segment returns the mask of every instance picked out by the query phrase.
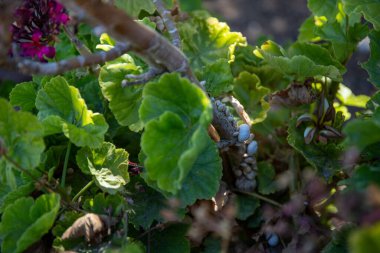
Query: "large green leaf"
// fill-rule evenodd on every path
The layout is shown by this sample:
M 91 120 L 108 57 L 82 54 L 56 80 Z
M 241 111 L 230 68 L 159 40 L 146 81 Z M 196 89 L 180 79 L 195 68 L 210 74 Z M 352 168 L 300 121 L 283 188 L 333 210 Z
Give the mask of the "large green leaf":
M 253 124 L 255 124 L 264 121 L 266 118 L 267 113 L 270 108 L 269 103 L 265 99 L 266 95 L 270 94 L 270 89 L 265 87 L 261 86 L 260 80 L 255 74 L 251 74 L 244 71 L 234 80 L 234 89 L 233 91 L 236 98 L 240 101 L 251 118 Z
M 179 200 L 181 207 L 185 207 L 194 203 L 199 199 L 211 199 L 218 191 L 222 174 L 221 160 L 218 154 L 218 150 L 216 146 L 207 134 L 206 132 L 202 132 L 203 137 L 208 143 L 200 153 L 202 154 L 196 160 L 182 184 L 182 188 L 175 194 L 166 191 L 157 186 L 156 182 L 152 181 L 143 174 L 145 181 L 152 187 L 158 190 L 167 198 L 175 198 Z
M 258 191 L 263 194 L 269 194 L 274 193 L 277 189 L 277 187 L 275 181 L 276 172 L 275 169 L 272 164 L 266 161 L 263 161 L 258 163 L 257 182 L 258 180 Z
M 350 16 L 356 13 L 362 13 L 364 16 L 364 18 L 373 24 L 376 30 L 380 30 L 380 21 L 379 17 L 380 7 L 380 0 L 342 0 L 345 12 Z
M 380 142 L 380 115 L 378 114 L 374 116 L 378 120 L 370 119 L 356 119 L 350 122 L 344 127 L 343 131 L 346 136 L 345 143 L 349 146 L 356 146 L 359 150 L 363 150 L 366 147 L 370 145 L 375 143 Z
M 220 59 L 226 59 L 229 61 L 234 61 L 234 50 L 237 45 L 246 45 L 246 40 L 241 33 L 235 32 L 230 32 L 230 29 L 226 23 L 220 22 L 215 18 L 211 17 L 204 11 L 196 11 L 191 15 L 191 19 L 179 24 L 179 29 L 182 40 L 183 48 L 184 52 L 189 58 L 192 67 L 197 71 L 201 71 L 203 67 L 211 64 Z
M 378 239 L 380 236 L 380 223 L 378 222 L 371 226 L 355 231 L 351 234 L 350 239 L 349 237 L 350 252 L 355 253 L 371 253 L 380 252 L 380 242 Z
M 259 57 L 263 59 L 268 65 L 278 70 L 284 75 L 292 77 L 293 80 L 297 80 L 302 81 L 308 78 L 312 77 L 321 76 L 325 76 L 330 78 L 336 81 L 341 81 L 342 77 L 339 69 L 332 65 L 324 65 L 319 62 L 316 62 L 308 57 L 303 55 L 299 55 L 299 52 L 303 52 L 300 50 L 305 48 L 305 43 L 303 48 L 299 46 L 296 52 L 296 49 L 293 49 L 294 55 L 284 56 L 273 52 L 273 47 L 274 42 L 268 41 L 259 48 L 255 49 L 255 54 Z M 306 51 L 310 51 L 309 47 Z M 314 53 L 310 54 L 314 56 Z M 316 49 L 313 47 L 314 51 Z
M 186 237 L 185 237 L 188 229 L 188 225 L 180 224 L 176 224 L 168 227 L 161 231 L 156 231 L 151 235 L 150 242 L 151 253 L 190 253 L 190 243 Z
M 326 66 L 334 66 L 338 69 L 339 69 L 342 74 L 344 73 L 346 69 L 345 68 L 340 62 L 332 57 L 328 50 L 319 45 L 310 43 L 295 42 L 289 49 L 288 52 L 289 57 L 292 57 L 298 55 L 302 55 L 308 57 L 308 58 L 313 60 L 313 62 L 319 65 Z
M 350 58 L 352 54 L 356 49 L 358 43 L 367 36 L 368 32 L 368 26 L 360 23 L 356 23 L 350 26 L 346 26 L 344 23 L 342 24 L 337 21 L 332 23 L 328 22 L 315 29 L 315 34 L 321 38 L 321 39 L 329 41 L 331 44 L 331 49 L 332 53 L 339 61 L 344 63 Z
M 370 82 L 379 88 L 380 88 L 380 36 L 380 32 L 376 31 L 372 31 L 369 36 L 370 40 L 370 49 L 371 54 L 369 59 L 363 66 L 369 74 L 369 78 Z
M 32 82 L 24 82 L 26 83 L 21 83 L 16 85 L 13 89 L 10 94 L 10 103 L 14 106 L 18 106 L 24 111 L 33 111 L 31 110 L 35 108 L 35 102 L 37 94 L 36 88 L 34 83 Z
M 199 80 L 205 81 L 205 87 L 207 92 L 213 97 L 217 97 L 228 92 L 232 90 L 232 86 L 233 78 L 230 66 L 226 59 L 219 59 L 213 63 L 204 67 L 201 73 L 197 73 Z
M 371 98 L 365 95 L 357 95 L 357 96 L 346 86 L 340 83 L 338 91 L 336 95 L 338 99 L 342 102 L 343 105 L 349 106 L 353 106 L 361 108 L 365 108 L 367 103 L 370 99 Z
M 104 139 L 104 135 L 108 129 L 108 125 L 102 115 L 88 110 L 84 100 L 81 97 L 77 88 L 69 85 L 63 77 L 55 77 L 50 80 L 38 93 L 36 101 L 36 106 L 39 111 L 38 117 L 44 124 L 45 135 L 48 135 L 63 132 L 66 137 L 77 146 L 86 146 L 95 148 L 100 146 Z
M 255 211 L 260 205 L 260 200 L 254 197 L 250 196 L 243 195 L 239 195 L 237 196 L 236 197 L 236 203 L 237 209 L 236 218 L 242 220 L 246 220 L 249 216 L 253 215 Z
M 85 201 L 83 205 L 83 209 L 89 212 L 98 214 L 102 215 L 110 215 L 115 217 L 121 215 L 122 215 L 125 210 L 127 202 L 123 196 L 119 194 L 111 195 L 107 195 L 104 193 L 99 193 L 94 196 L 95 197 L 87 198 Z M 111 213 L 108 212 L 111 210 Z
M 44 194 L 34 201 L 31 197 L 19 199 L 7 207 L 2 217 L 2 221 L 0 224 L 0 234 L 3 239 L 2 244 L 2 252 L 7 253 L 7 252 L 20 253 L 25 251 L 30 246 L 41 238 L 45 234 L 46 234 L 53 225 L 60 206 L 60 196 L 57 194 Z
M 147 158 L 145 160 L 145 165 L 149 179 L 157 182 L 158 187 L 162 190 L 175 194 L 181 187 L 183 181 L 187 176 L 198 157 L 205 148 L 210 144 L 205 135 L 208 125 L 211 121 L 212 113 L 210 102 L 205 93 L 199 88 L 192 84 L 186 79 L 182 79 L 176 74 L 168 74 L 161 77 L 160 81 L 148 83 L 143 94 L 144 99 L 140 111 L 140 116 L 144 123 L 146 124 L 141 143 L 142 149 Z
M 109 107 L 120 125 L 129 127 L 135 129 L 133 126 L 139 125 L 139 117 L 138 112 L 142 99 L 143 86 L 132 86 L 123 88 L 121 84 L 127 74 L 138 74 L 141 72 L 141 68 L 135 65 L 134 60 L 128 55 L 123 55 L 122 57 L 109 63 L 102 67 L 99 77 L 99 82 L 104 96 L 109 102 Z
M 154 4 L 153 4 L 152 0 L 118 0 L 114 1 L 116 6 L 127 12 L 130 15 L 134 17 L 138 17 L 138 14 L 143 10 L 147 11 L 149 13 L 153 13 L 156 9 Z
M 6 151 L 7 156 L 25 169 L 30 170 L 34 168 L 39 164 L 41 155 L 44 149 L 43 132 L 43 127 L 38 121 L 36 117 L 28 112 L 16 112 L 13 108 L 6 100 L 0 98 L 0 136 L 1 144 Z M 0 155 L 0 168 L 5 163 L 1 163 L 3 159 Z M 6 167 L 12 167 L 13 165 L 9 163 Z
M 124 186 L 129 182 L 128 163 L 128 158 L 129 154 L 123 149 L 117 149 L 112 143 L 104 142 L 101 147 L 96 149 L 84 148 L 78 151 L 77 158 L 77 163 L 83 173 L 94 175 L 96 184 L 104 191 L 113 194 L 119 191 L 123 190 Z
M 166 203 L 167 202 L 163 195 L 159 193 L 159 192 L 148 186 L 146 184 L 141 177 L 131 177 L 131 182 L 127 186 L 127 191 L 130 192 L 133 203 L 131 206 L 133 211 L 129 214 L 130 222 L 134 225 L 136 229 L 140 229 L 140 225 L 144 229 L 148 229 L 154 221 L 163 221 L 160 213 L 163 209 L 167 208 Z
M 217 147 L 209 137 L 205 131 L 201 134 L 203 134 L 203 138 L 207 140 L 207 143 L 199 153 L 202 155 L 199 155 L 183 182 L 181 190 L 174 196 L 180 200 L 182 206 L 192 205 L 197 199 L 211 199 L 218 191 L 222 174 L 221 158 L 220 159 Z
M 369 185 L 374 184 L 378 186 L 380 186 L 380 167 L 378 166 L 372 166 L 364 164 L 355 168 L 353 175 L 349 178 L 339 182 L 342 185 L 346 185 L 348 189 L 352 190 L 361 191 L 366 190 Z
M 11 204 L 15 202 L 19 198 L 27 196 L 35 190 L 35 188 L 34 183 L 26 183 L 28 184 L 21 185 L 16 188 L 17 189 L 13 189 L 7 184 L 1 184 L 0 187 L 0 213 L 3 213 L 6 207 Z
M 339 158 L 342 154 L 342 146 L 334 143 L 329 143 L 326 145 L 319 143 L 314 143 L 306 144 L 304 140 L 303 131 L 304 129 L 300 128 L 296 128 L 296 118 L 292 118 L 289 123 L 288 134 L 288 143 L 295 149 L 304 156 L 304 157 L 313 167 L 317 169 L 319 173 L 327 179 L 335 175 L 335 173 L 341 169 L 341 164 Z
M 308 0 L 308 7 L 312 12 L 314 15 L 319 16 L 326 16 L 328 20 L 334 20 L 336 16 L 338 13 L 338 0 Z

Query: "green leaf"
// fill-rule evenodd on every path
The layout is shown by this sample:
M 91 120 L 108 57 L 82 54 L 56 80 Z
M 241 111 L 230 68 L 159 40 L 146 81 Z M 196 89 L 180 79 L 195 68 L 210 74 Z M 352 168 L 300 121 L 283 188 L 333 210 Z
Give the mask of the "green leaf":
M 144 181 L 139 177 L 132 177 L 130 182 L 127 186 L 127 191 L 131 192 L 131 196 L 133 200 L 132 209 L 133 211 L 129 214 L 130 222 L 134 225 L 136 229 L 140 229 L 140 225 L 144 229 L 148 229 L 154 221 L 162 221 L 162 216 L 161 218 L 160 213 L 166 206 L 166 200 L 162 194 L 150 187 L 146 185 Z
M 113 216 L 114 217 L 121 215 L 124 211 L 126 206 L 126 202 L 124 198 L 120 195 L 119 194 L 111 195 L 107 195 L 107 196 L 103 193 L 98 193 L 95 197 L 86 199 L 83 205 L 83 209 L 89 212 L 98 214 L 102 215 L 109 215 Z M 113 210 L 111 214 L 109 212 L 109 210 Z
M 356 49 L 358 43 L 368 35 L 369 30 L 367 25 L 359 23 L 355 23 L 354 25 L 346 27 L 346 25 L 338 22 L 332 23 L 326 23 L 321 26 L 316 28 L 315 31 L 316 35 L 325 40 L 330 41 L 331 45 L 332 53 L 335 57 L 335 58 L 341 62 L 346 62 L 350 58 L 352 54 Z
M 343 128 L 343 132 L 346 136 L 345 144 L 348 146 L 355 146 L 361 151 L 368 146 L 375 143 L 380 142 L 380 115 L 375 113 L 374 118 L 366 119 L 356 119 L 347 123 L 347 125 Z
M 342 154 L 342 145 L 337 144 L 333 143 L 329 143 L 326 145 L 318 143 L 319 144 L 313 143 L 307 144 L 305 143 L 303 133 L 305 129 L 300 128 L 296 128 L 296 124 L 297 118 L 295 117 L 290 120 L 289 124 L 288 133 L 288 143 L 304 157 L 313 167 L 317 169 L 319 173 L 327 179 L 335 175 L 335 173 L 341 169 L 341 164 L 339 160 Z
M 192 12 L 191 19 L 178 24 L 179 31 L 182 39 L 183 49 L 190 61 L 190 63 L 194 70 L 201 71 L 203 67 L 211 64 L 220 59 L 225 59 L 232 63 L 234 59 L 234 51 L 237 45 L 246 45 L 246 40 L 241 33 L 235 32 L 230 32 L 230 29 L 226 23 L 220 22 L 215 18 L 209 16 L 209 14 L 203 11 Z
M 129 55 L 125 55 L 120 58 L 103 66 L 100 72 L 99 81 L 104 97 L 109 101 L 109 107 L 120 125 L 132 128 L 133 125 L 138 124 L 140 120 L 139 118 L 138 111 L 142 101 L 142 96 L 143 86 L 132 86 L 123 88 L 121 84 L 127 74 L 138 74 L 141 72 L 141 68 L 135 65 L 134 60 Z
M 28 112 L 16 112 L 13 108 L 6 100 L 0 98 L 0 139 L 6 151 L 6 155 L 21 166 L 24 169 L 31 170 L 39 164 L 41 155 L 44 149 L 43 132 L 42 126 L 38 121 L 36 117 Z M 13 167 L 13 164 L 6 162 L 8 166 Z M 4 158 L 0 157 L 0 168 L 1 166 L 1 162 Z
M 252 119 L 252 124 L 256 124 L 265 120 L 270 107 L 269 103 L 265 99 L 266 95 L 270 94 L 270 89 L 265 87 L 261 86 L 260 80 L 255 74 L 251 74 L 244 71 L 234 80 L 234 96 L 238 99 Z
M 78 166 L 79 166 L 83 173 L 94 175 L 96 184 L 104 191 L 113 194 L 124 189 L 124 186 L 129 182 L 128 163 L 128 158 L 129 154 L 123 149 L 117 149 L 112 143 L 104 142 L 101 147 L 96 149 L 84 148 L 78 151 L 76 158 Z
M 321 76 L 325 76 L 330 78 L 336 81 L 341 81 L 342 77 L 339 69 L 334 66 L 329 65 L 329 66 L 322 65 L 315 62 L 306 56 L 302 55 L 288 56 L 277 56 L 273 54 L 270 50 L 267 50 L 267 45 L 265 44 L 259 48 L 255 50 L 255 54 L 260 57 L 264 59 L 265 63 L 281 72 L 284 75 L 292 77 L 295 80 L 303 81 L 304 80 L 311 77 Z
M 10 103 L 14 106 L 18 106 L 24 111 L 32 111 L 35 107 L 35 102 L 37 94 L 36 88 L 34 83 L 32 82 L 25 82 L 23 83 L 17 84 L 12 90 L 10 94 Z
M 149 179 L 157 182 L 158 187 L 163 190 L 174 194 L 181 189 L 182 182 L 188 174 L 200 153 L 209 143 L 207 138 L 204 138 L 207 127 L 211 121 L 212 111 L 210 102 L 205 93 L 199 88 L 192 84 L 186 79 L 182 79 L 176 74 L 168 74 L 161 77 L 159 81 L 148 83 L 145 88 L 143 96 L 144 98 L 143 103 L 140 109 L 140 116 L 144 123 L 146 124 L 141 143 L 142 149 L 146 156 L 145 165 Z
M 121 9 L 125 11 L 130 15 L 133 17 L 138 17 L 139 13 L 143 10 L 144 10 L 151 14 L 156 10 L 155 6 L 152 1 L 153 0 L 118 0 L 114 1 L 116 6 Z
M 265 195 L 273 193 L 277 190 L 275 179 L 276 173 L 274 168 L 271 163 L 264 161 L 263 162 L 259 162 L 257 166 L 258 166 L 257 181 L 258 179 L 258 190 L 260 193 Z
M 206 132 L 203 132 L 204 138 L 208 143 L 200 153 L 202 154 L 196 160 L 182 184 L 182 188 L 175 194 L 171 194 L 171 193 L 159 188 L 156 183 L 148 178 L 143 174 L 145 180 L 149 185 L 158 190 L 167 198 L 177 198 L 180 202 L 180 206 L 183 207 L 194 204 L 197 199 L 211 199 L 218 191 L 222 174 L 221 160 L 218 154 L 218 150 L 216 146 L 207 134 Z
M 302 55 L 308 57 L 308 58 L 313 60 L 316 64 L 324 66 L 334 66 L 343 74 L 346 70 L 344 66 L 337 60 L 333 58 L 330 54 L 328 50 L 319 45 L 310 43 L 295 42 L 289 49 L 288 52 L 289 57 L 292 57 L 298 55 Z
M 348 16 L 358 13 L 364 14 L 364 18 L 373 24 L 376 30 L 380 30 L 380 24 L 379 15 L 378 15 L 380 11 L 380 0 L 342 0 L 345 12 L 346 12 Z
M 220 59 L 215 62 L 211 64 L 204 67 L 202 73 L 198 74 L 200 80 L 205 81 L 205 85 L 206 91 L 215 97 L 219 96 L 228 92 L 232 90 L 232 86 L 233 78 L 230 66 L 226 59 Z
M 237 200 L 237 209 L 236 218 L 240 220 L 246 220 L 249 216 L 253 215 L 256 209 L 260 206 L 260 202 L 259 199 L 249 196 L 241 195 L 237 195 L 236 202 Z M 271 181 L 270 184 L 273 184 Z
M 319 16 L 326 16 L 328 20 L 334 20 L 336 16 L 338 13 L 338 0 L 308 0 L 308 7 L 312 12 L 314 15 Z
M 365 95 L 360 95 L 356 96 L 348 87 L 342 84 L 339 84 L 339 89 L 337 93 L 337 98 L 341 101 L 343 105 L 349 106 L 353 106 L 361 108 L 365 108 L 367 106 L 366 105 L 370 99 L 371 98 Z
M 33 183 L 28 183 L 23 185 L 22 185 L 13 190 L 8 184 L 1 184 L 0 187 L 0 213 L 3 213 L 6 207 L 10 206 L 9 205 L 14 203 L 19 198 L 27 196 L 35 190 L 35 187 Z
M 378 88 L 380 88 L 380 67 L 379 69 L 380 61 L 380 32 L 374 31 L 373 31 L 369 34 L 370 42 L 370 57 L 368 61 L 362 65 L 364 69 L 368 72 L 369 76 L 369 81 L 373 84 Z
M 380 223 L 378 222 L 369 227 L 363 228 L 359 230 L 354 231 L 349 238 L 350 252 L 355 253 L 369 253 L 380 252 L 380 242 L 378 239 L 380 236 Z
M 43 122 L 46 135 L 62 132 L 72 142 L 76 145 L 81 147 L 86 146 L 95 148 L 100 146 L 104 139 L 104 135 L 108 129 L 108 125 L 102 115 L 88 110 L 84 100 L 81 97 L 77 88 L 69 85 L 63 77 L 55 77 L 50 80 L 38 93 L 36 102 L 36 106 L 39 111 L 38 118 Z
M 204 251 L 203 249 L 202 253 L 218 253 L 222 252 L 222 243 L 220 238 L 217 238 L 209 236 L 204 241 Z
M 188 174 L 184 180 L 182 186 L 181 190 L 174 196 L 180 200 L 182 206 L 192 205 L 196 200 L 201 199 L 210 199 L 215 196 L 219 189 L 220 182 L 222 175 L 222 169 L 221 160 L 219 156 L 219 152 L 216 146 L 207 134 L 206 132 L 203 132 L 203 137 L 207 142 L 203 149 L 198 153 L 200 154 L 194 163 Z
M 345 185 L 350 189 L 358 191 L 366 190 L 369 185 L 374 184 L 380 186 L 380 169 L 379 167 L 363 164 L 356 168 L 353 174 L 350 178 L 347 179 L 339 182 L 340 185 Z
M 31 198 L 21 198 L 14 202 L 14 204 L 8 206 L 5 211 L 2 217 L 2 221 L 0 224 L 0 234 L 3 238 L 2 245 L 2 252 L 6 253 L 11 252 L 20 253 L 25 251 L 31 245 L 39 240 L 42 236 L 48 232 L 53 225 L 60 206 L 60 196 L 57 194 L 43 194 L 35 201 Z
M 151 253 L 179 253 L 177 252 L 186 253 L 190 253 L 190 244 L 188 240 L 185 236 L 188 229 L 188 225 L 179 224 L 175 224 L 168 227 L 161 231 L 155 231 L 151 236 L 150 245 Z

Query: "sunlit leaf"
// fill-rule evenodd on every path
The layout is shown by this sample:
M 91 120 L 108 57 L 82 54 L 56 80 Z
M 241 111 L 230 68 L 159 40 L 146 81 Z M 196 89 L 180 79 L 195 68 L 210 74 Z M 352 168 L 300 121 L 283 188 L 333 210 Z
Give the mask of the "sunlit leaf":
M 146 125 L 141 144 L 143 152 L 147 157 L 145 160 L 145 165 L 149 179 L 157 182 L 158 187 L 163 190 L 174 194 L 181 189 L 182 183 L 190 171 L 199 156 L 206 155 L 201 152 L 210 144 L 207 138 L 205 138 L 206 130 L 211 120 L 211 106 L 210 102 L 203 91 L 185 79 L 180 78 L 177 74 L 169 74 L 164 76 L 157 82 L 152 82 L 147 85 L 143 93 L 144 100 L 140 110 L 140 116 Z
M 261 122 L 266 119 L 266 114 L 270 107 L 269 103 L 265 100 L 265 96 L 271 92 L 268 88 L 261 86 L 260 80 L 255 74 L 251 74 L 247 72 L 241 72 L 239 76 L 234 80 L 234 87 L 233 91 L 235 96 L 240 102 L 244 107 L 247 112 L 251 118 L 253 124 Z
M 111 194 L 115 194 L 117 191 L 121 191 L 125 185 L 129 182 L 128 163 L 128 158 L 129 154 L 123 149 L 118 149 L 111 143 L 104 142 L 101 147 L 97 149 L 83 148 L 78 151 L 77 158 L 76 157 L 78 165 L 83 173 L 93 175 L 97 184 L 102 190 Z
M 234 50 L 237 45 L 246 45 L 246 40 L 241 33 L 235 32 L 230 32 L 230 29 L 226 23 L 220 22 L 215 18 L 211 17 L 204 11 L 197 11 L 192 14 L 191 19 L 179 24 L 179 29 L 182 40 L 183 48 L 184 52 L 189 58 L 191 66 L 197 71 L 201 71 L 203 67 L 211 64 L 220 59 L 225 59 L 231 62 L 234 60 Z
M 45 135 L 55 134 L 61 132 L 77 146 L 99 147 L 104 139 L 104 135 L 108 129 L 108 125 L 102 115 L 88 110 L 84 100 L 81 97 L 77 88 L 69 85 L 63 77 L 55 77 L 50 80 L 38 93 L 36 101 L 36 106 L 39 111 L 38 113 L 38 117 L 44 125 L 45 131 Z

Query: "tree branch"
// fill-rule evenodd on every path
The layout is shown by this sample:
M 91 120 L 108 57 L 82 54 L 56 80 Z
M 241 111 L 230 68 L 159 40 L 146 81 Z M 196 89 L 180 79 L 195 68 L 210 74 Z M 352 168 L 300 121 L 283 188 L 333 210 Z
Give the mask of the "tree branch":
M 153 0 L 153 2 L 156 6 L 158 12 L 162 18 L 163 21 L 165 26 L 167 29 L 170 36 L 172 40 L 173 45 L 178 48 L 181 48 L 181 40 L 179 35 L 178 30 L 175 25 L 172 19 L 171 18 L 171 12 L 169 11 L 165 8 L 163 3 L 162 0 Z
M 104 51 L 99 52 L 85 56 L 78 56 L 67 60 L 63 60 L 58 62 L 42 63 L 27 59 L 16 59 L 18 68 L 20 69 L 20 71 L 26 74 L 33 74 L 56 75 L 68 71 L 79 68 L 84 67 L 91 66 L 113 60 L 119 57 L 127 52 L 131 49 L 131 46 L 127 44 L 117 44 L 114 48 L 106 52 Z

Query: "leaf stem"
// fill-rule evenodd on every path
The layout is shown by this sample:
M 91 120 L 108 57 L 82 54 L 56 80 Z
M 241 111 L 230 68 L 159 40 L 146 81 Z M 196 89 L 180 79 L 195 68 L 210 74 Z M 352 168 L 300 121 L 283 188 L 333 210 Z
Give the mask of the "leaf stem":
M 62 175 L 61 182 L 61 187 L 63 188 L 65 187 L 65 183 L 67 171 L 69 157 L 71 150 L 71 142 L 69 141 L 66 152 L 64 163 Z
M 80 196 L 91 187 L 94 182 L 94 179 L 92 180 L 87 184 L 73 197 L 72 202 L 74 202 L 79 199 Z
M 233 191 L 240 193 L 250 196 L 255 197 L 268 203 L 280 208 L 282 208 L 282 205 L 279 203 L 273 200 L 259 194 L 255 192 L 249 192 L 241 191 L 236 189 Z

